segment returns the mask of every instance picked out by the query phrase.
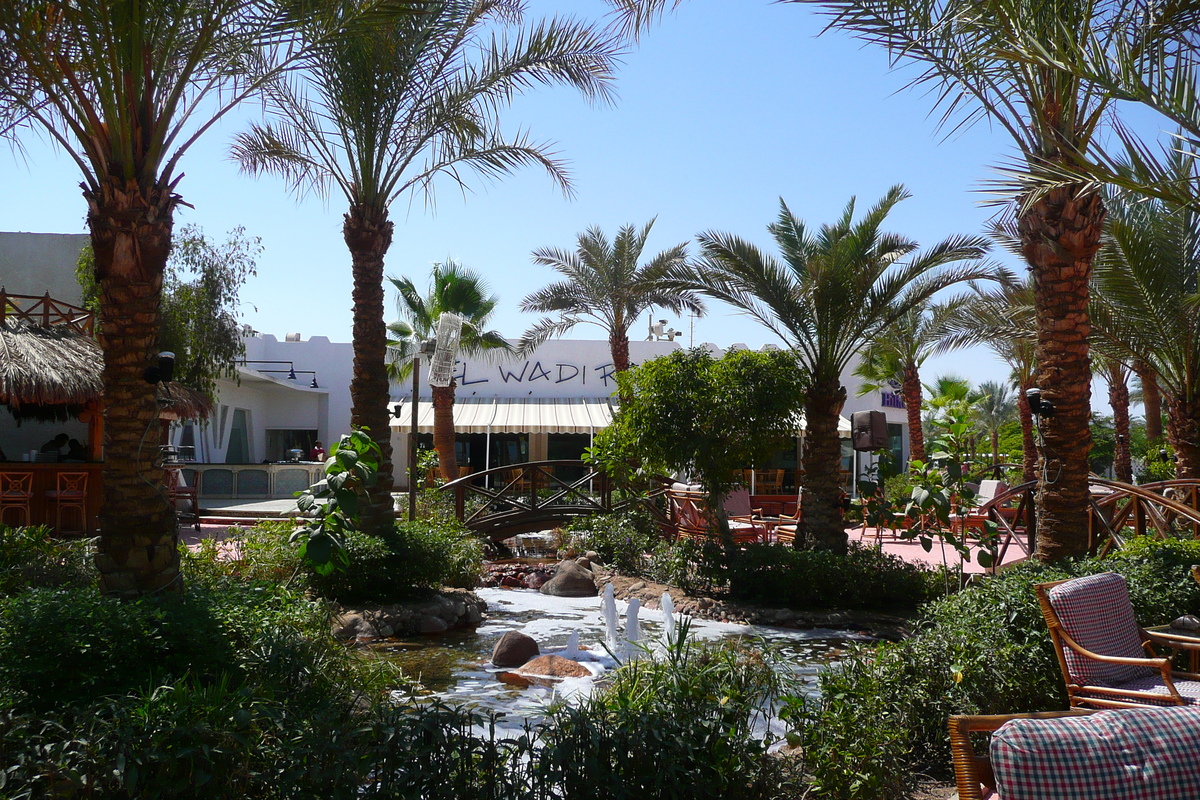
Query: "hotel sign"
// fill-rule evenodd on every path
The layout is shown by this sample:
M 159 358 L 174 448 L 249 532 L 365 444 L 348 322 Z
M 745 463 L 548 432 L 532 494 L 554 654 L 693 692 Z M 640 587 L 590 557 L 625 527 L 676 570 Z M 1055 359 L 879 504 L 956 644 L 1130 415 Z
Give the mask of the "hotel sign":
M 900 383 L 891 379 L 888 383 L 888 387 L 892 391 L 886 391 L 880 388 L 881 405 L 886 408 L 892 408 L 904 410 L 905 406 L 902 395 L 900 393 L 901 387 Z

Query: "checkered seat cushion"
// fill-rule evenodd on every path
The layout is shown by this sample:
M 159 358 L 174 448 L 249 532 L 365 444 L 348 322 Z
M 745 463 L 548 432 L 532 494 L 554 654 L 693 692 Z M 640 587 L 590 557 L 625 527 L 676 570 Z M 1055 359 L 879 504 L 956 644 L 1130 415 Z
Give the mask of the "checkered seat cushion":
M 1092 715 L 1049 719 L 1016 719 L 1005 724 L 992 736 L 990 755 L 999 796 L 1005 800 L 1177 800 L 1200 797 L 1200 708 L 1190 707 L 1129 709 L 1096 712 Z
M 1132 658 L 1147 658 L 1133 612 L 1125 579 L 1116 573 L 1103 573 L 1071 580 L 1050 588 L 1047 597 L 1066 634 L 1080 646 L 1099 655 Z M 1091 660 L 1064 645 L 1063 653 L 1072 681 L 1079 685 L 1113 687 L 1162 674 L 1150 666 L 1111 664 Z

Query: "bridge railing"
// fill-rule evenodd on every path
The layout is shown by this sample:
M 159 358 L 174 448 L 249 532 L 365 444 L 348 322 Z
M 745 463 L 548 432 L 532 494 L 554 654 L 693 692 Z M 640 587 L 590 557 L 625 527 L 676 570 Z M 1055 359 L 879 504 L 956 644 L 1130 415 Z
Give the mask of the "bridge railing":
M 473 473 L 443 485 L 438 491 L 453 495 L 455 516 L 470 529 L 497 538 L 562 522 L 578 517 L 622 511 L 638 504 L 647 504 L 653 512 L 658 510 L 654 499 L 665 491 L 661 482 L 654 482 L 643 492 L 625 492 L 596 467 L 580 460 L 559 459 L 507 465 Z

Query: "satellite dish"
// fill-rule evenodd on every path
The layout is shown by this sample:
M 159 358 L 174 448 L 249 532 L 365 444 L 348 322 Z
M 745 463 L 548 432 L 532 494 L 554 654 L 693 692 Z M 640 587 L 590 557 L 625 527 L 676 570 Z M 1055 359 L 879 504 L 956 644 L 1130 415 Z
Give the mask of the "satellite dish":
M 429 367 L 429 382 L 432 387 L 448 387 L 453 379 L 454 367 L 458 351 L 463 321 L 462 317 L 445 311 L 438 319 L 436 331 L 436 348 Z

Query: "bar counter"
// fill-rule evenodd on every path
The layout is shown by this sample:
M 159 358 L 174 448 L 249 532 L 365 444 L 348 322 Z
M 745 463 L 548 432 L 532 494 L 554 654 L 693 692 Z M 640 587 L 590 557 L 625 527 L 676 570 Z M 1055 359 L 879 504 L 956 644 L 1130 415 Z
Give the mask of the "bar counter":
M 8 462 L 0 462 L 0 473 L 33 473 L 32 496 L 30 503 L 30 524 L 54 527 L 56 522 L 56 506 L 54 498 L 47 494 L 57 490 L 57 474 L 67 472 L 75 473 L 88 472 L 86 491 L 87 505 L 86 525 L 88 534 L 93 534 L 97 526 L 97 515 L 101 504 L 102 494 L 101 471 L 104 464 L 97 462 L 72 463 L 68 462 Z M 77 523 L 77 513 L 68 510 L 64 519 L 68 527 L 73 528 Z M 18 518 L 18 511 L 5 511 L 4 516 L 5 524 L 11 524 Z

